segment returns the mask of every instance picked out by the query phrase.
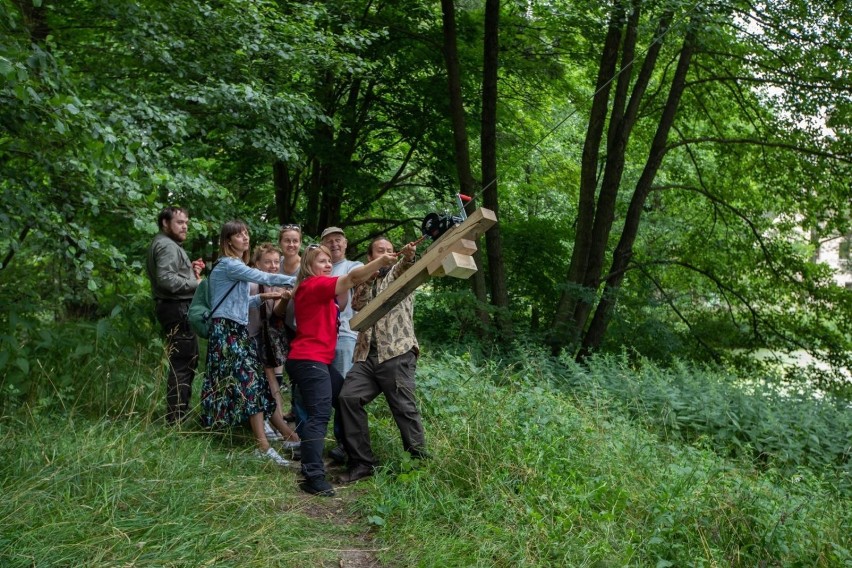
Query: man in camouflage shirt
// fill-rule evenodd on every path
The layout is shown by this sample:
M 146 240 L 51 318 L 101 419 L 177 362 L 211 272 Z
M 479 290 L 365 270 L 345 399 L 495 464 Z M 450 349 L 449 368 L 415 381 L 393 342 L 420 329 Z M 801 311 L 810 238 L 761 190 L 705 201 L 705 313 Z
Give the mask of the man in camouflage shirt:
M 384 394 L 402 438 L 404 449 L 416 458 L 426 457 L 424 431 L 415 398 L 415 371 L 419 348 L 413 327 L 413 296 L 409 295 L 394 307 L 371 327 L 360 332 L 354 355 L 354 365 L 348 373 L 338 400 L 343 423 L 344 444 L 349 460 L 349 471 L 339 479 L 345 484 L 371 475 L 377 463 L 371 448 L 367 414 L 364 407 L 380 394 Z M 401 260 L 385 272 L 379 272 L 370 280 L 357 287 L 352 300 L 353 309 L 359 310 L 413 265 L 417 242 L 405 245 L 399 254 Z M 368 259 L 393 251 L 393 244 L 386 237 L 377 237 L 369 246 Z

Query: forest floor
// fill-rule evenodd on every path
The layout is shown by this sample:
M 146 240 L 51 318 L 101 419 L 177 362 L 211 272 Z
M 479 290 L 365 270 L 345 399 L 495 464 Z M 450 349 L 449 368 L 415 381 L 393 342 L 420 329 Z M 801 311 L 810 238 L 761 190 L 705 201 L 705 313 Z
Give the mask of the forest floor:
M 533 355 L 517 364 L 475 368 L 465 356 L 424 357 L 418 364 L 418 387 L 432 459 L 416 465 L 402 449 L 392 415 L 383 403 L 370 405 L 371 440 L 384 465 L 373 477 L 348 486 L 336 482 L 346 469 L 327 463 L 327 474 L 337 493 L 332 497 L 309 496 L 299 488 L 299 463 L 283 468 L 254 458 L 254 438 L 248 427 L 222 431 L 200 428 L 194 419 L 175 429 L 159 420 L 163 387 L 121 374 L 97 388 L 83 381 L 0 417 L 0 566 L 139 567 L 202 566 L 358 568 L 536 566 L 684 566 L 693 565 L 852 566 L 848 477 L 849 409 L 804 396 L 788 400 L 767 389 L 738 390 L 728 373 L 689 366 L 662 369 L 650 364 L 638 368 L 622 358 L 596 358 L 584 369 L 549 366 Z M 727 457 L 729 446 L 711 443 L 733 427 L 745 446 L 754 438 L 780 456 L 801 447 L 801 460 L 764 467 L 750 455 Z M 699 433 L 695 443 L 685 443 L 673 425 Z M 77 372 L 100 378 L 108 373 L 93 365 Z M 811 466 L 803 458 L 814 455 L 835 469 Z
M 309 518 L 346 529 L 346 533 L 352 535 L 351 547 L 337 549 L 339 557 L 338 568 L 379 568 L 383 566 L 376 557 L 379 550 L 376 546 L 368 528 L 361 529 L 364 520 L 352 512 L 352 505 L 367 489 L 357 483 L 343 486 L 335 483 L 337 477 L 345 471 L 344 467 L 334 465 L 326 460 L 326 469 L 329 479 L 335 487 L 336 494 L 332 497 L 312 496 L 300 491 L 302 497 L 298 502 L 299 513 Z

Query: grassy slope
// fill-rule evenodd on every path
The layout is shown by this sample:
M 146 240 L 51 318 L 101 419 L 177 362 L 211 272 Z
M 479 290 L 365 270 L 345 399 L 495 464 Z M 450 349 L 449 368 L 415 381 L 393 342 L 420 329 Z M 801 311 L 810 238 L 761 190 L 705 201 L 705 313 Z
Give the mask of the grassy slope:
M 403 565 L 440 566 L 592 566 L 778 565 L 850 565 L 850 503 L 806 471 L 792 478 L 740 469 L 709 450 L 677 444 L 661 444 L 658 439 L 604 406 L 580 405 L 546 388 L 534 388 L 536 370 L 528 366 L 516 371 L 498 370 L 497 384 L 457 358 L 454 365 L 429 363 L 420 367 L 420 378 L 431 420 L 430 441 L 437 456 L 427 469 L 376 479 L 378 491 L 369 495 L 371 510 L 387 519 L 378 537 L 405 557 Z M 387 423 L 383 452 L 392 455 L 397 444 Z
M 73 410 L 4 417 L 0 424 L 0 566 L 198 566 L 332 566 L 372 526 L 381 558 L 388 566 L 574 566 L 795 565 L 850 566 L 850 503 L 807 470 L 792 478 L 769 471 L 759 474 L 718 457 L 708 449 L 660 441 L 605 404 L 583 403 L 536 384 L 540 380 L 535 365 L 485 372 L 462 358 L 425 357 L 418 372 L 427 435 L 435 458 L 420 467 L 403 456 L 394 425 L 380 401 L 373 405 L 374 443 L 386 466 L 374 480 L 340 492 L 352 517 L 340 523 L 340 512 L 322 514 L 296 489 L 296 476 L 250 460 L 250 441 L 196 432 L 175 432 L 150 422 L 151 411 L 107 419 L 86 419 Z M 159 401 L 156 384 L 139 397 L 138 408 L 153 409 Z M 112 380 L 145 383 L 139 376 L 118 376 Z
M 0 566 L 235 565 L 243 566 L 300 565 L 303 558 L 312 566 L 334 558 L 333 548 L 349 547 L 349 529 L 303 514 L 308 505 L 296 487 L 296 475 L 251 460 L 248 441 L 232 442 L 201 433 L 176 433 L 162 427 L 122 420 L 68 420 L 63 417 L 23 422 L 4 421 L 1 437 L 4 459 L 0 467 L 2 481 Z

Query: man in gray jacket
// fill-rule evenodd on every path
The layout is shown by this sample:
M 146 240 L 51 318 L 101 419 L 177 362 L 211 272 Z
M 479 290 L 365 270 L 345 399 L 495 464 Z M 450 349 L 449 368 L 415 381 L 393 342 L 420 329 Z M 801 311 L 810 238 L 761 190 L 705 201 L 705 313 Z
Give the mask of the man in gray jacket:
M 202 259 L 191 262 L 182 245 L 186 238 L 189 220 L 185 209 L 177 207 L 165 207 L 158 216 L 159 233 L 155 236 L 149 248 L 146 265 L 148 277 L 151 282 L 156 316 L 166 335 L 166 347 L 169 364 L 167 387 L 167 405 L 166 420 L 170 423 L 179 423 L 189 410 L 192 383 L 197 366 L 199 351 L 197 338 L 192 329 L 187 318 L 188 309 L 195 291 L 200 281 L 204 263 Z

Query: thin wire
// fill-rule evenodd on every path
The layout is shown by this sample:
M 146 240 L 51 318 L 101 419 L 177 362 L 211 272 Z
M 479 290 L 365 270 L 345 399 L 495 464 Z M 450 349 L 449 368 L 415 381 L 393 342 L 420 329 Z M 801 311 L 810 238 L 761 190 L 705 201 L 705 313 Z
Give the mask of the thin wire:
M 590 99 L 595 97 L 599 93 L 606 88 L 622 74 L 634 65 L 640 55 L 645 55 L 656 44 L 662 41 L 663 38 L 679 24 L 681 20 L 691 15 L 700 5 L 702 0 L 697 0 L 693 6 L 679 18 L 677 18 L 656 38 L 640 54 L 634 55 L 633 59 L 616 72 L 608 81 L 590 95 Z M 539 139 L 537 142 L 530 147 L 529 151 L 524 153 L 524 157 L 536 149 L 549 137 L 560 128 L 566 122 L 579 112 L 579 108 L 575 108 L 569 115 L 562 119 Z M 487 188 L 497 182 L 498 176 L 495 176 L 491 181 L 481 187 L 474 195 L 470 196 L 472 201 L 482 194 Z M 508 170 L 520 163 L 521 157 L 513 162 L 509 162 Z

